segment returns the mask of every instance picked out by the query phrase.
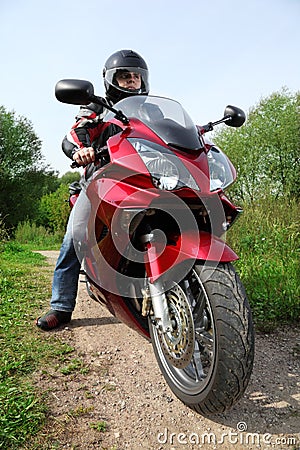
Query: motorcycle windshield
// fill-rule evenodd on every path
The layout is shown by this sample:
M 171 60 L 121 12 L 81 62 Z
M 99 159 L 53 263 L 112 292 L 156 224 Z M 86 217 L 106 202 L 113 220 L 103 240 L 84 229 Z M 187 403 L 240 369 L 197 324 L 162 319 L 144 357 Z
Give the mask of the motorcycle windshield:
M 143 122 L 163 140 L 167 145 L 187 151 L 195 151 L 203 148 L 203 145 L 199 137 L 197 128 L 190 117 L 179 102 L 164 97 L 152 96 L 146 96 L 136 95 L 124 99 L 114 105 L 115 109 L 120 110 L 129 118 L 136 118 Z M 108 122 L 114 117 L 114 113 L 110 112 L 105 117 L 104 121 Z

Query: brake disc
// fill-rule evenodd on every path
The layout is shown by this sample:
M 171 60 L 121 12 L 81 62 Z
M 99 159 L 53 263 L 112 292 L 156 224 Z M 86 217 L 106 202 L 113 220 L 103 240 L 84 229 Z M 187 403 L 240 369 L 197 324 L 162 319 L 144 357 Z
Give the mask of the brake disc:
M 181 369 L 185 368 L 190 362 L 194 352 L 195 340 L 194 324 L 193 317 L 190 305 L 184 292 L 177 284 L 166 293 L 169 311 L 172 324 L 172 331 L 164 333 L 158 333 L 158 338 L 160 342 L 162 350 L 167 360 L 175 367 Z

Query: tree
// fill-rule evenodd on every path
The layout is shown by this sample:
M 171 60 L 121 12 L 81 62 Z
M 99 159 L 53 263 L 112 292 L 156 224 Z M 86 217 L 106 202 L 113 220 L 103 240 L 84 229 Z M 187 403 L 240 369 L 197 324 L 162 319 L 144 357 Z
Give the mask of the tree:
M 81 177 L 81 176 L 80 172 L 76 171 L 68 171 L 59 178 L 58 180 L 60 184 L 64 184 L 68 185 L 75 181 L 79 181 Z
M 59 183 L 59 187 L 54 191 L 46 194 L 41 197 L 36 221 L 38 225 L 41 225 L 52 232 L 56 232 L 58 231 L 63 232 L 65 228 L 70 211 L 70 208 L 68 203 L 69 195 L 69 186 L 72 182 L 79 181 L 81 176 L 79 172 L 74 172 L 68 171 L 58 179 Z
M 38 225 L 41 225 L 50 230 L 51 232 L 62 231 L 64 230 L 70 213 L 70 208 L 68 203 L 69 193 L 68 185 L 63 183 L 62 183 L 56 191 L 45 195 L 41 198 L 39 208 L 38 221 Z
M 240 200 L 250 200 L 270 194 L 274 196 L 284 195 L 288 197 L 299 197 L 300 193 L 299 181 L 300 173 L 299 155 L 300 139 L 300 93 L 293 95 L 285 88 L 279 92 L 275 92 L 267 98 L 261 100 L 258 105 L 250 110 L 246 124 L 239 129 L 224 128 L 215 134 L 214 139 L 218 146 L 224 150 L 238 170 L 238 181 L 233 187 L 233 192 Z
M 15 227 L 19 221 L 34 218 L 37 211 L 39 198 L 45 193 L 56 189 L 58 185 L 57 174 L 50 167 L 45 164 L 41 151 L 41 142 L 35 133 L 31 122 L 27 119 L 21 116 L 17 117 L 15 112 L 10 112 L 0 105 L 0 175 L 1 179 L 0 202 L 0 213 L 7 227 Z

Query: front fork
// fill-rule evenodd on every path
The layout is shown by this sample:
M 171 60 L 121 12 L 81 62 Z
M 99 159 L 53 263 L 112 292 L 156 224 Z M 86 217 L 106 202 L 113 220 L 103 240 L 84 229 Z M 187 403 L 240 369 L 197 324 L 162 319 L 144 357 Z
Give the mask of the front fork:
M 148 282 L 148 286 L 154 315 L 153 319 L 156 325 L 160 332 L 164 333 L 171 332 L 173 328 L 172 325 L 168 307 L 167 298 L 163 290 L 163 287 L 159 280 L 158 280 L 153 283 Z
M 153 246 L 154 237 L 152 233 L 144 234 L 141 239 L 147 251 L 145 254 L 147 255 L 148 261 L 146 261 L 146 268 L 148 279 L 147 289 L 143 291 L 144 298 L 143 303 L 143 315 L 147 315 L 152 305 L 153 315 L 153 320 L 156 326 L 161 333 L 171 332 L 173 328 L 170 316 L 166 294 L 165 295 L 163 282 L 159 279 L 153 282 L 150 281 L 152 274 L 153 265 L 155 265 L 158 257 L 155 244 Z

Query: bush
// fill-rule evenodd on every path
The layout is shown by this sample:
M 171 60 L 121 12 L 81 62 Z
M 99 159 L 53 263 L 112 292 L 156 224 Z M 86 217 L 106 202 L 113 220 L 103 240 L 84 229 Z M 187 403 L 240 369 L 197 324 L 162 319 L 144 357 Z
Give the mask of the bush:
M 53 232 L 60 231 L 64 230 L 67 223 L 70 212 L 70 207 L 68 202 L 69 196 L 69 189 L 68 185 L 62 184 L 58 188 L 55 192 L 48 194 L 44 195 L 41 199 L 39 207 L 39 212 L 38 219 L 39 223 L 45 227 Z
M 19 223 L 15 231 L 15 239 L 18 243 L 23 244 L 30 244 L 31 249 L 53 249 L 60 245 L 62 241 L 64 233 L 64 230 L 58 231 L 54 233 L 50 233 L 44 226 L 37 226 L 34 222 L 28 221 L 24 221 L 26 222 Z
M 0 251 L 2 250 L 4 245 L 7 241 L 9 238 L 9 234 L 5 225 L 5 223 L 0 213 Z
M 300 273 L 299 268 L 299 242 L 300 234 L 298 225 L 299 207 L 296 201 L 268 198 L 255 205 L 246 205 L 244 214 L 233 228 L 229 234 L 229 242 L 241 259 L 236 264 L 243 281 L 254 313 L 254 317 L 258 326 L 270 324 L 276 325 L 280 322 L 289 322 L 298 320 L 300 315 L 299 288 Z
M 4 222 L 1 218 L 0 216 L 0 242 L 3 242 L 7 240 L 9 236 L 9 235 Z

